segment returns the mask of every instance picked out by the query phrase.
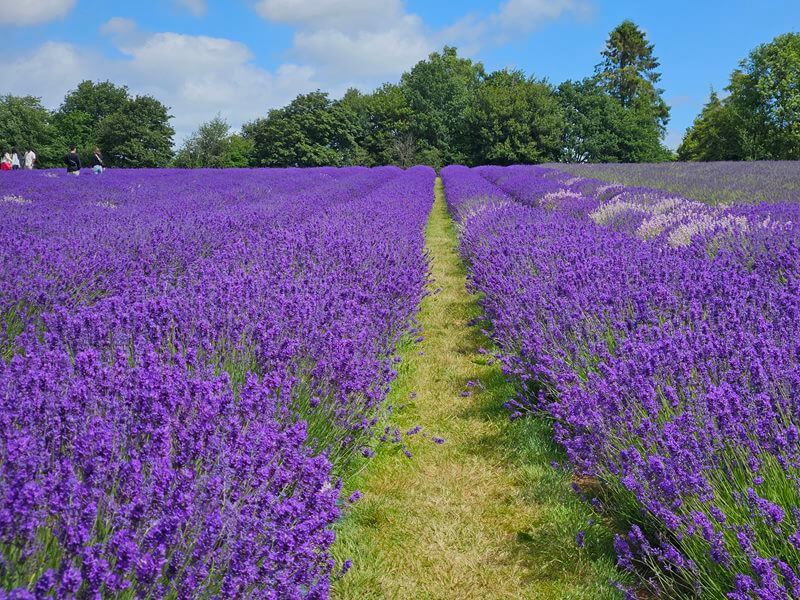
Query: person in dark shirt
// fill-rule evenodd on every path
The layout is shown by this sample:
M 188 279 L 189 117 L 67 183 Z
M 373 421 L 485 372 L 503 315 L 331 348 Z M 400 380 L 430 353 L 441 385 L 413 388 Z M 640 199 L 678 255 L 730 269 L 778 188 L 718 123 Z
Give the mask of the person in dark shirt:
M 104 172 L 105 166 L 103 160 L 102 155 L 99 148 L 95 147 L 93 153 L 93 155 L 90 161 L 90 166 L 92 169 L 94 174 L 98 175 Z
M 69 152 L 64 158 L 64 161 L 67 167 L 67 173 L 76 176 L 80 175 L 81 165 L 81 161 L 79 155 L 78 155 L 76 146 L 72 145 Z

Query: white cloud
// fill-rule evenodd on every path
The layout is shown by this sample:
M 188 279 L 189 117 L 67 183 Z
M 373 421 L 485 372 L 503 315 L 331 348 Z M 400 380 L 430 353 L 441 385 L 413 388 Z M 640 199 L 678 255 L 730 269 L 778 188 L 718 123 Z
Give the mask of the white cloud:
M 74 7 L 77 0 L 0 0 L 0 25 L 11 25 L 22 26 L 38 24 L 62 18 L 68 14 Z
M 17 95 L 30 95 L 41 97 L 44 105 L 53 108 L 59 106 L 68 90 L 75 87 L 81 80 L 93 76 L 94 72 L 105 72 L 105 61 L 98 57 L 91 57 L 74 46 L 66 43 L 48 42 L 31 52 L 19 54 L 17 60 L 6 63 L 0 71 L 0 90 Z
M 226 39 L 173 33 L 149 33 L 138 30 L 133 22 L 122 19 L 112 19 L 101 28 L 123 55 L 122 59 L 105 59 L 75 45 L 49 42 L 5 65 L 0 72 L 0 90 L 7 90 L 15 94 L 28 94 L 42 97 L 44 104 L 52 109 L 59 106 L 65 94 L 84 79 L 109 80 L 121 85 L 127 85 L 133 94 L 151 94 L 171 108 L 177 143 L 181 141 L 201 123 L 220 113 L 236 128 L 246 121 L 265 115 L 268 109 L 283 105 L 299 93 L 316 89 L 315 72 L 311 67 L 286 63 L 272 72 L 254 65 L 252 52 L 244 44 Z
M 508 0 L 500 6 L 493 20 L 506 31 L 512 31 L 517 30 L 525 32 L 533 31 L 547 21 L 556 19 L 567 13 L 584 14 L 589 8 L 585 2 L 578 0 Z
M 259 67 L 253 63 L 253 54 L 244 44 L 226 39 L 203 36 L 194 36 L 168 32 L 145 35 L 137 44 L 123 44 L 118 47 L 128 58 L 113 65 L 121 80 L 127 82 L 133 92 L 151 94 L 172 108 L 175 118 L 173 122 L 179 138 L 183 138 L 201 123 L 219 113 L 236 127 L 249 120 L 264 115 L 269 108 L 283 105 L 298 93 L 316 88 L 313 69 L 290 64 L 283 65 L 273 73 Z
M 418 16 L 406 12 L 403 0 L 387 0 L 379 3 L 374 0 L 258 0 L 255 5 L 258 14 L 269 22 L 292 25 L 296 28 L 290 55 L 295 61 L 313 65 L 327 89 L 341 89 L 350 85 L 367 88 L 396 77 L 403 71 L 422 59 L 437 46 L 434 37 L 426 28 Z
M 201 17 L 205 14 L 207 7 L 206 0 L 176 0 L 177 4 L 182 7 L 186 9 L 196 17 Z
M 569 14 L 580 18 L 588 18 L 592 13 L 592 6 L 588 0 L 506 0 L 500 4 L 496 11 L 486 16 L 470 14 L 461 19 L 445 30 L 443 35 L 454 42 L 459 43 L 474 51 L 486 45 L 503 44 L 516 37 L 530 34 L 548 22 L 556 20 Z
M 418 16 L 406 11 L 404 0 L 256 0 L 255 9 L 259 15 L 270 22 L 291 25 L 296 29 L 289 53 L 293 60 L 314 65 L 327 88 L 341 87 L 345 81 L 362 88 L 368 88 L 383 81 L 395 79 L 404 71 L 444 44 L 458 45 L 463 54 L 474 55 L 484 46 L 503 43 L 514 37 L 528 34 L 545 23 L 568 14 L 583 16 L 589 12 L 589 0 L 505 0 L 489 15 L 471 14 L 438 31 L 429 30 Z
M 432 41 L 425 33 L 419 18 L 413 15 L 407 15 L 391 23 L 391 27 L 374 30 L 363 30 L 350 33 L 334 29 L 311 30 L 298 32 L 295 36 L 293 53 L 302 60 L 315 65 L 328 79 L 378 79 L 397 75 L 423 58 L 434 49 Z
M 402 0 L 387 0 L 383 1 L 369 0 L 257 0 L 255 7 L 259 15 L 270 22 L 289 24 L 306 28 L 333 28 L 343 31 L 352 31 L 378 27 L 390 24 L 392 20 L 400 17 L 405 13 Z

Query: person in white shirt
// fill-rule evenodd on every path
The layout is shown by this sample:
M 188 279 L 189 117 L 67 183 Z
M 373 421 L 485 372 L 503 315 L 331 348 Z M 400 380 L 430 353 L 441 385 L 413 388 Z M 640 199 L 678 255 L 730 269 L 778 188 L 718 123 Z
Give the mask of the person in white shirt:
M 34 168 L 37 157 L 35 153 L 32 148 L 29 148 L 24 156 L 24 168 L 27 170 L 31 170 Z
M 12 169 L 15 170 L 19 170 L 21 167 L 21 165 L 18 152 L 16 148 L 14 148 L 12 152 Z

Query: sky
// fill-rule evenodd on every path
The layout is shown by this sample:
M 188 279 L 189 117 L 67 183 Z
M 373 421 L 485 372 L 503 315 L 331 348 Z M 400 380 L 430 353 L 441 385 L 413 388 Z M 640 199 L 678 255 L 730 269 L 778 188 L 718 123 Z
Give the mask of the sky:
M 178 143 L 200 124 L 219 113 L 236 128 L 299 95 L 319 88 L 338 98 L 350 86 L 367 92 L 383 82 L 397 82 L 401 73 L 445 44 L 458 47 L 461 55 L 483 62 L 487 69 L 515 68 L 553 83 L 590 76 L 610 30 L 626 18 L 635 21 L 646 33 L 661 64 L 663 95 L 673 110 L 665 142 L 674 149 L 713 89 L 723 91 L 731 72 L 750 50 L 784 32 L 800 30 L 800 0 L 460 0 L 454 3 L 431 0 L 143 0 L 0 0 L 0 35 L 5 51 L 0 72 L 0 94 L 35 95 L 49 108 L 57 108 L 66 93 L 84 79 L 109 80 L 128 86 L 134 94 L 152 94 L 171 108 Z

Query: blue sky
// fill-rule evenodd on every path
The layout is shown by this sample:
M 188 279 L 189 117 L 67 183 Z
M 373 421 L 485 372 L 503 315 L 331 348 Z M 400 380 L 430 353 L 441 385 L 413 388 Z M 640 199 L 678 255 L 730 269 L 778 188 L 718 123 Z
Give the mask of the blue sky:
M 666 100 L 673 107 L 667 142 L 674 147 L 707 98 L 711 86 L 722 90 L 733 67 L 755 46 L 783 32 L 800 30 L 800 3 L 795 0 L 721 0 L 699 1 L 521 0 L 440 2 L 417 0 L 150 0 L 133 2 L 100 0 L 0 0 L 0 35 L 8 51 L 0 75 L 0 93 L 40 95 L 47 106 L 56 108 L 66 92 L 83 79 L 109 79 L 128 85 L 133 92 L 154 94 L 171 107 L 180 140 L 201 122 L 220 113 L 236 127 L 303 92 L 320 88 L 338 96 L 350 85 L 367 91 L 383 81 L 397 81 L 400 73 L 443 44 L 457 45 L 463 54 L 482 61 L 489 69 L 515 67 L 557 83 L 590 75 L 610 29 L 628 17 L 645 29 L 660 61 Z

